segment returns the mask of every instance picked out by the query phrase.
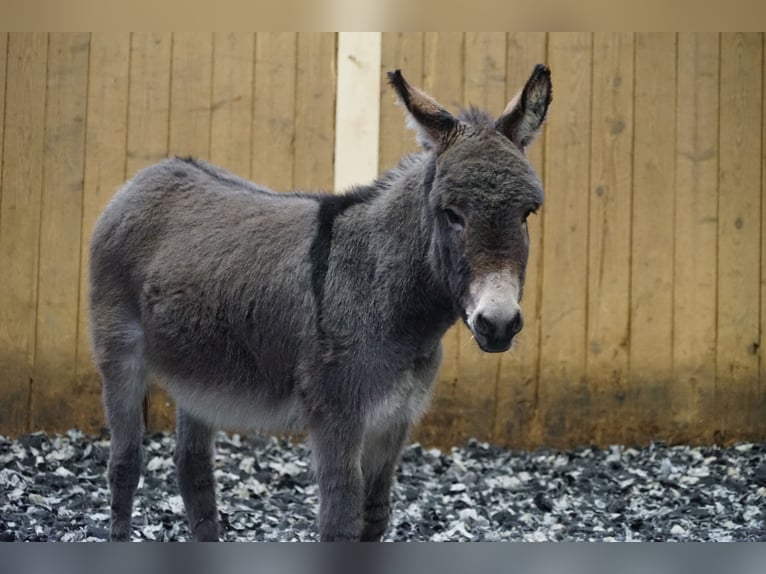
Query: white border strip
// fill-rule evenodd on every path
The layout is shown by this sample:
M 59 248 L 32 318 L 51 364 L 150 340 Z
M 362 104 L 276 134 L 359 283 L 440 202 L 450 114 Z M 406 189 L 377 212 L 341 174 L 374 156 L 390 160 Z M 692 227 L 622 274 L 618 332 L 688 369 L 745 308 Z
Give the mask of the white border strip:
M 380 32 L 338 32 L 335 143 L 334 188 L 337 192 L 347 191 L 352 185 L 370 183 L 378 174 L 381 67 L 381 47 L 382 37 Z

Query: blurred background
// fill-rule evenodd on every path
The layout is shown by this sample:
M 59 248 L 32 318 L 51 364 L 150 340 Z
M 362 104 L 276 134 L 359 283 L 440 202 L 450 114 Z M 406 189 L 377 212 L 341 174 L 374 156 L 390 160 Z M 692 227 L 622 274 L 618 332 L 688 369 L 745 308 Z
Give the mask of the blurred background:
M 90 357 L 86 309 L 88 241 L 95 219 L 119 185 L 140 168 L 173 154 L 202 157 L 275 189 L 342 190 L 349 181 L 389 168 L 417 146 L 384 79 L 385 71 L 400 68 L 410 83 L 423 87 L 451 111 L 472 104 L 498 115 L 540 61 L 552 69 L 554 97 L 546 129 L 528 152 L 545 183 L 547 205 L 530 221 L 531 249 L 523 307 L 526 326 L 511 352 L 482 355 L 461 324 L 445 336 L 445 358 L 431 408 L 413 437 L 427 445 L 450 446 L 472 437 L 515 448 L 646 443 L 657 440 L 698 444 L 763 439 L 766 434 L 766 406 L 760 382 L 766 378 L 761 346 L 766 304 L 764 135 L 764 38 L 762 33 L 298 33 L 0 34 L 0 434 L 16 435 L 35 430 L 60 431 L 74 427 L 97 433 L 104 425 L 99 382 Z M 172 430 L 174 409 L 163 392 L 153 390 L 146 407 L 149 430 Z

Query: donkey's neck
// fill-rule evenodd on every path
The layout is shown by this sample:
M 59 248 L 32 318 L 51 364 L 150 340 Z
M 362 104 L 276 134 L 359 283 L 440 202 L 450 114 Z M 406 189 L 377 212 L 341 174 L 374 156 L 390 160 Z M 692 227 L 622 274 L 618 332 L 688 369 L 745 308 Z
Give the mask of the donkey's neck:
M 403 337 L 428 340 L 438 339 L 457 318 L 455 306 L 434 265 L 433 250 L 434 232 L 433 217 L 427 190 L 429 171 L 433 169 L 432 161 L 426 153 L 406 157 L 399 165 L 382 176 L 371 188 L 375 190 L 369 199 L 348 210 L 338 230 L 337 240 L 364 252 L 374 278 L 368 288 L 377 312 Z

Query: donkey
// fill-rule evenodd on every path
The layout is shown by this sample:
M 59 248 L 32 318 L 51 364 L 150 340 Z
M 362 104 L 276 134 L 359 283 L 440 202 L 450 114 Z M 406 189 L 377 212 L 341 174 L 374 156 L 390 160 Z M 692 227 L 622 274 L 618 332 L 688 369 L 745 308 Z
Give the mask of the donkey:
M 174 457 L 190 530 L 195 540 L 216 541 L 219 533 L 212 460 L 214 430 L 223 427 L 272 432 L 307 431 L 320 497 L 318 524 L 321 541 L 380 540 L 388 525 L 390 492 L 397 461 L 412 425 L 425 410 L 442 356 L 441 337 L 458 318 L 463 318 L 483 352 L 506 352 L 523 324 L 520 306 L 528 253 L 527 217 L 543 203 L 542 184 L 523 153 L 543 124 L 551 98 L 550 70 L 541 64 L 497 120 L 474 108 L 455 117 L 425 93 L 409 85 L 398 70 L 387 75 L 424 150 L 407 157 L 371 185 L 358 187 L 345 194 L 276 193 L 192 157 L 168 159 L 140 171 L 117 192 L 96 223 L 90 250 L 90 318 L 95 362 L 100 373 L 111 440 L 108 480 L 111 494 L 111 541 L 130 540 L 132 504 L 142 468 L 143 405 L 149 372 L 155 374 L 177 404 L 177 447 Z

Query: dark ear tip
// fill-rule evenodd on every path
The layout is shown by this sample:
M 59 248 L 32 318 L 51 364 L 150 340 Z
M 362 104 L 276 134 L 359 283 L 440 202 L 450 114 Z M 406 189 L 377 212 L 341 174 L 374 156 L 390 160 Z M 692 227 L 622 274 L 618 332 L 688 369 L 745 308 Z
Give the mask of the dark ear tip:
M 551 71 L 545 64 L 537 64 L 534 69 L 527 86 L 538 85 L 543 85 L 545 90 L 547 93 L 547 103 L 550 104 L 552 100 L 552 92 Z M 526 88 L 524 91 L 524 96 L 526 96 Z
M 403 77 L 400 69 L 396 69 L 395 71 L 387 73 L 389 85 L 395 90 L 401 100 L 409 109 L 410 88 Z
M 537 64 L 534 69 L 533 76 L 538 77 L 542 76 L 546 77 L 550 80 L 551 73 L 550 69 L 544 64 Z
M 389 83 L 394 84 L 399 82 L 403 79 L 402 77 L 401 70 L 399 69 L 395 69 L 397 70 L 387 72 L 387 77 L 389 81 Z

